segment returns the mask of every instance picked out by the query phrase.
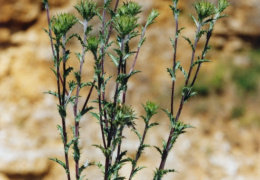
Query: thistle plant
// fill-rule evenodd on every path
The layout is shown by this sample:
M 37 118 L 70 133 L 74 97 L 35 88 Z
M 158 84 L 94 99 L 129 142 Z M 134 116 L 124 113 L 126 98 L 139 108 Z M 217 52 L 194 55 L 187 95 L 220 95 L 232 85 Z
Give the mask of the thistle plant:
M 149 101 L 143 104 L 145 115 L 139 117 L 144 121 L 144 128 L 141 133 L 137 130 L 135 121 L 139 118 L 135 113 L 134 107 L 127 103 L 128 80 L 140 71 L 134 69 L 141 49 L 145 41 L 145 34 L 148 27 L 154 23 L 159 14 L 157 10 L 152 10 L 148 17 L 144 26 L 139 25 L 139 16 L 142 11 L 142 6 L 135 2 L 124 2 L 120 5 L 118 0 L 115 1 L 115 7 L 111 6 L 112 0 L 104 0 L 103 7 L 98 7 L 96 2 L 89 0 L 80 0 L 74 7 L 82 18 L 76 18 L 73 14 L 62 13 L 50 18 L 48 0 L 42 0 L 47 12 L 48 30 L 45 30 L 49 37 L 52 51 L 54 68 L 52 70 L 56 78 L 57 86 L 57 91 L 48 91 L 47 93 L 55 96 L 58 100 L 57 106 L 61 121 L 61 125 L 58 125 L 63 144 L 65 162 L 56 158 L 50 159 L 61 165 L 65 170 L 68 180 L 72 179 L 70 163 L 69 150 L 73 148 L 73 158 L 75 166 L 75 179 L 80 180 L 84 178 L 82 174 L 83 170 L 92 165 L 96 165 L 103 172 L 104 180 L 117 179 L 133 179 L 134 175 L 145 167 L 139 167 L 138 162 L 146 148 L 150 148 L 151 145 L 144 143 L 148 133 L 154 127 L 160 124 L 151 120 L 157 112 L 159 107 L 156 103 Z M 176 61 L 178 41 L 179 36 L 183 28 L 179 28 L 178 18 L 180 11 L 177 7 L 178 0 L 173 0 L 170 7 L 173 13 L 176 25 L 175 33 L 175 38 L 171 40 L 174 51 L 172 68 L 167 68 L 172 80 L 172 86 L 170 111 L 163 109 L 170 121 L 170 129 L 168 141 L 163 141 L 163 148 L 155 147 L 161 155 L 161 161 L 159 167 L 155 170 L 154 179 L 158 180 L 162 178 L 164 174 L 176 171 L 173 169 L 165 169 L 165 164 L 169 153 L 180 134 L 185 133 L 185 129 L 192 127 L 178 120 L 179 119 L 184 103 L 195 94 L 192 89 L 202 64 L 209 61 L 205 57 L 209 48 L 209 43 L 216 20 L 223 17 L 221 14 L 228 5 L 227 0 L 220 0 L 217 7 L 212 3 L 205 1 L 195 3 L 194 7 L 197 13 L 197 17 L 191 16 L 197 28 L 193 43 L 188 37 L 182 37 L 187 40 L 191 47 L 191 58 L 188 72 L 187 74 L 180 62 Z M 80 136 L 80 123 L 83 116 L 89 112 L 99 123 L 102 142 L 92 145 L 101 150 L 104 156 L 104 162 L 88 162 L 80 164 L 81 155 L 79 142 L 80 138 L 85 138 Z M 137 135 L 139 142 L 134 158 L 129 157 L 126 149 L 122 149 L 122 143 L 124 139 L 124 130 L 128 128 Z M 175 73 L 179 70 L 184 74 L 185 80 L 178 112 L 174 116 L 174 103 L 175 85 L 177 78 Z M 87 52 L 91 52 L 94 63 L 94 72 L 93 76 L 89 77 L 87 82 L 82 82 L 82 75 L 84 70 L 85 56 Z M 71 52 L 66 45 L 73 38 L 77 39 L 81 47 L 80 52 Z M 95 17 L 100 19 L 100 27 L 98 36 L 93 35 L 91 21 Z M 195 62 L 195 56 L 197 53 L 197 45 L 202 36 L 206 36 L 205 46 L 200 55 Z M 77 23 L 82 24 L 82 34 L 73 34 L 67 37 L 68 31 Z M 110 60 L 114 66 L 115 72 L 114 78 L 106 73 L 107 69 L 104 62 Z M 123 177 L 120 172 L 121 168 L 127 163 L 131 163 L 131 171 L 128 177 Z M 74 66 L 73 67 L 67 66 L 71 56 L 76 56 L 79 61 L 78 67 Z M 67 125 L 68 121 L 74 121 L 74 126 L 71 127 L 73 137 L 69 139 Z M 108 83 L 114 84 L 114 88 L 112 92 L 114 96 L 110 99 L 106 94 L 111 91 L 106 88 Z M 87 86 L 91 86 L 86 97 L 81 95 L 81 90 Z M 130 43 L 138 36 L 139 40 L 137 47 L 130 47 Z M 72 106 L 74 119 L 72 120 L 67 116 L 69 107 Z M 79 98 L 85 98 L 83 106 L 79 105 Z M 97 92 L 97 97 L 92 97 L 93 90 Z M 115 39 L 111 38 L 111 32 L 115 32 Z M 196 68 L 195 76 L 192 76 L 194 69 Z M 133 63 L 128 62 L 132 57 Z
M 216 6 L 210 2 L 204 1 L 197 2 L 193 5 L 197 13 L 197 17 L 190 15 L 194 22 L 197 29 L 196 32 L 193 43 L 188 37 L 182 36 L 188 42 L 191 47 L 191 58 L 188 72 L 187 74 L 179 61 L 177 63 L 176 58 L 177 50 L 179 34 L 181 33 L 182 28 L 179 29 L 179 23 L 178 19 L 180 11 L 177 7 L 178 3 L 178 0 L 173 0 L 173 5 L 170 6 L 174 16 L 176 29 L 175 32 L 175 40 L 171 39 L 172 45 L 174 50 L 173 59 L 173 67 L 166 70 L 169 72 L 172 82 L 171 102 L 170 111 L 164 109 L 164 110 L 168 117 L 171 125 L 170 128 L 170 132 L 167 141 L 163 140 L 163 148 L 155 147 L 161 155 L 161 162 L 158 169 L 157 168 L 154 174 L 154 180 L 159 180 L 166 174 L 170 172 L 175 172 L 175 169 L 165 169 L 166 161 L 169 153 L 177 139 L 181 134 L 185 133 L 185 129 L 193 127 L 192 126 L 184 123 L 179 120 L 185 101 L 186 102 L 193 96 L 197 94 L 192 89 L 196 80 L 202 64 L 206 62 L 210 62 L 205 56 L 210 48 L 209 43 L 211 37 L 216 20 L 226 16 L 220 14 L 228 7 L 229 3 L 225 0 L 218 0 L 218 6 Z M 181 98 L 178 110 L 175 116 L 174 113 L 174 95 L 176 79 L 176 70 L 180 70 L 183 74 L 185 78 L 184 86 L 183 86 Z M 197 49 L 197 45 L 199 41 L 204 34 L 206 38 L 202 52 L 201 50 L 201 55 L 197 55 L 197 59 L 195 62 L 195 56 Z M 194 75 L 192 78 L 192 74 L 194 67 L 196 70 Z

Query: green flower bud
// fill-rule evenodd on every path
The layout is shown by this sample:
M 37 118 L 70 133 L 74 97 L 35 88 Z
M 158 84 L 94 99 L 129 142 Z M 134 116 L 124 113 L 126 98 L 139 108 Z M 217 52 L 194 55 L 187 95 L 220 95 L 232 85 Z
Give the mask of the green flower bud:
M 216 9 L 215 5 L 210 2 L 204 1 L 199 1 L 201 2 L 197 2 L 193 5 L 197 13 L 198 17 L 198 21 L 201 23 L 202 23 L 204 19 L 212 15 L 216 14 Z
M 222 13 L 230 4 L 226 1 L 228 0 L 219 0 L 218 5 L 218 13 Z
M 122 15 L 124 16 L 118 16 L 116 17 L 114 22 L 114 26 L 116 30 L 122 38 L 127 35 L 131 33 L 137 26 L 138 28 L 137 19 L 137 18 L 132 16 L 126 15 Z
M 93 17 L 97 15 L 97 3 L 92 1 L 86 0 L 82 0 L 75 6 L 74 6 L 76 10 L 80 13 L 84 20 L 90 21 Z
M 77 19 L 74 15 L 65 13 L 61 13 L 56 16 L 53 17 L 51 21 L 51 28 L 53 31 L 57 39 L 59 39 L 69 31 L 73 25 L 75 25 L 77 21 Z
M 148 117 L 149 118 L 153 116 L 153 115 L 157 113 L 157 110 L 159 106 L 155 103 L 150 101 L 147 101 L 145 105 L 143 105 L 144 108 Z
M 99 43 L 99 39 L 97 37 L 93 36 L 94 37 L 90 37 L 87 41 L 87 48 L 95 55 L 96 55 Z
M 141 12 L 142 12 L 141 10 L 142 6 L 135 2 L 126 2 L 128 3 L 124 3 L 122 7 L 118 9 L 118 14 L 121 16 L 126 15 L 135 16 Z

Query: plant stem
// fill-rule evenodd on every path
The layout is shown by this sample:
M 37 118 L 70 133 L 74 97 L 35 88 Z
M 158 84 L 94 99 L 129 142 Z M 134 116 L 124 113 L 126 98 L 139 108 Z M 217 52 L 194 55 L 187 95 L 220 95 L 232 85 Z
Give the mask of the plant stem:
M 93 91 L 93 89 L 95 85 L 96 81 L 94 80 L 93 80 L 90 90 L 86 99 L 82 108 L 82 112 L 86 107 L 88 102 Z
M 52 37 L 52 33 L 50 19 L 49 9 L 49 5 L 47 2 L 45 5 L 46 12 L 48 13 L 46 13 L 47 15 L 48 26 L 49 30 L 49 34 L 51 46 L 53 57 L 55 57 L 55 53 L 54 49 L 53 40 L 51 37 Z
M 113 28 L 113 23 L 112 21 L 109 28 L 109 32 L 107 37 L 105 45 L 106 44 L 107 45 L 109 41 Z M 117 0 L 115 5 L 114 12 L 116 13 L 119 2 L 119 0 Z
M 75 105 L 74 105 L 73 109 L 75 121 L 75 143 L 78 147 L 79 135 L 79 121 L 76 120 L 78 108 L 78 101 L 79 97 L 80 87 L 81 82 L 78 82 L 77 88 L 76 91 Z M 79 74 L 80 78 L 82 74 L 82 67 L 84 62 L 85 56 L 85 51 L 86 47 L 84 46 L 82 47 L 82 52 L 80 62 L 80 67 Z M 88 21 L 86 20 L 84 20 L 84 24 L 83 31 L 84 32 L 83 43 L 84 45 L 86 44 L 86 40 L 87 36 L 86 33 L 88 25 Z M 76 179 L 78 179 L 80 178 L 79 171 L 79 160 L 75 159 L 75 167 Z
M 141 146 L 143 146 L 144 142 L 147 132 L 148 127 L 148 123 L 146 123 L 143 134 L 142 139 L 142 141 L 141 141 L 137 152 L 135 158 L 135 164 L 132 164 L 132 167 L 131 172 L 129 178 L 129 180 L 130 180 L 132 179 L 134 170 L 136 166 L 137 162 L 139 159 L 141 155 Z M 150 120 L 146 121 L 149 122 L 149 121 Z
M 206 54 L 205 52 L 207 51 L 208 45 L 210 39 L 212 34 L 213 29 L 214 28 L 210 29 L 209 30 L 207 33 L 207 37 L 206 42 L 204 46 L 204 49 L 201 56 L 201 59 L 204 59 Z M 201 63 L 199 63 L 196 71 L 195 75 L 191 84 L 191 87 L 193 87 L 193 85 L 194 85 L 198 75 L 201 65 Z
M 173 74 L 177 74 L 175 73 L 176 69 L 175 71 L 176 61 L 176 56 L 177 52 L 178 38 L 177 34 L 178 32 L 178 15 L 175 14 L 175 35 L 174 48 L 173 61 L 173 65 L 172 70 L 173 68 Z M 172 85 L 171 98 L 171 113 L 173 116 L 174 110 L 174 97 L 175 85 L 175 81 L 176 80 L 172 81 Z M 174 4 L 177 9 L 177 2 L 174 3 Z
M 122 140 L 120 140 L 118 144 L 117 153 L 116 162 L 119 162 L 120 161 L 119 156 L 120 158 L 121 148 Z M 123 128 L 125 127 L 120 127 L 119 137 L 122 137 L 123 132 Z
M 161 162 L 159 168 L 159 170 L 163 170 L 165 166 L 166 160 L 168 156 L 169 152 L 171 149 L 173 144 L 171 142 L 174 131 L 174 130 L 172 127 L 167 141 L 166 149 L 164 149 L 162 156 Z M 191 73 L 193 68 L 192 65 L 194 61 L 195 54 L 198 41 L 199 41 L 199 37 L 197 36 L 200 31 L 201 27 L 201 24 L 199 24 L 197 28 L 195 41 L 194 42 L 194 49 L 192 50 L 192 54 L 190 63 L 190 67 L 189 72 L 187 78 L 185 82 L 185 87 L 187 86 L 190 78 Z M 175 122 L 178 122 L 180 115 L 184 104 L 185 96 L 187 95 L 183 94 L 181 99 L 179 108 L 177 114 L 175 118 Z
M 67 137 L 66 124 L 66 120 L 63 116 L 62 119 L 62 124 L 64 139 L 64 148 L 65 160 L 67 172 L 68 172 L 67 175 L 68 180 L 70 180 L 71 179 L 70 175 L 69 164 L 68 155 L 68 151 L 66 151 L 67 141 Z M 63 53 L 63 73 L 65 73 L 66 67 L 66 43 L 65 45 L 66 39 L 66 35 L 65 33 L 62 37 L 62 41 L 63 47 L 62 45 Z M 63 79 L 63 89 L 62 94 L 61 107 L 62 105 L 65 111 L 66 108 L 65 100 L 66 86 L 66 76 L 64 76 Z
M 101 96 L 101 78 L 99 73 L 98 75 L 98 90 L 99 88 L 98 92 L 99 90 L 98 95 L 98 103 L 99 107 L 100 121 L 101 133 L 102 137 L 103 145 L 105 149 L 107 148 L 106 145 L 104 131 L 103 122 L 102 113 L 103 115 L 102 111 L 102 107 Z
M 201 24 L 199 24 L 197 28 L 195 41 L 194 42 L 194 47 L 193 45 L 194 49 L 192 51 L 192 55 L 191 59 L 190 66 L 187 78 L 185 82 L 185 86 L 187 86 L 190 78 L 191 72 L 192 74 L 193 67 L 192 65 L 194 61 L 195 55 L 197 44 L 199 40 L 199 37 L 197 36 L 201 29 Z
M 48 3 L 45 3 L 45 8 L 47 13 L 47 17 L 49 33 L 50 40 L 53 57 L 55 60 L 56 58 L 56 64 L 57 80 L 58 98 L 60 107 L 65 105 L 65 93 L 67 92 L 65 87 L 64 82 L 65 80 L 63 81 L 60 74 L 59 53 L 59 49 L 60 43 L 61 42 L 57 41 L 57 47 L 56 55 L 54 49 L 54 45 L 52 37 L 52 33 L 50 20 L 49 5 Z M 67 180 L 71 180 L 69 166 L 68 154 L 66 151 L 67 140 L 66 121 L 64 117 L 62 117 L 62 128 L 64 139 L 63 145 L 64 149 L 64 157 L 65 157 Z M 61 93 L 60 80 L 63 85 L 63 98 L 61 97 Z M 65 47 L 63 50 L 63 54 L 65 54 Z M 64 66 L 63 64 L 63 70 L 64 68 L 65 64 Z M 64 44 L 66 43 L 64 42 L 63 42 Z M 64 57 L 65 59 L 65 56 Z
M 111 126 L 108 134 L 107 147 L 108 148 L 110 148 L 112 139 L 113 139 L 116 132 L 113 131 L 116 131 L 112 123 L 112 121 L 111 124 Z M 112 161 L 112 154 L 108 155 L 110 156 L 106 156 L 105 171 L 105 180 L 107 180 L 108 176 L 108 171 L 111 165 Z M 110 120 L 113 121 L 115 115 L 118 93 L 119 83 L 117 82 L 116 84 L 114 98 L 113 107 L 114 105 L 114 110 L 112 120 Z M 123 60 L 123 56 L 124 55 L 121 55 L 120 57 L 118 66 L 117 71 L 117 76 L 119 76 Z M 121 41 L 121 51 L 122 53 L 123 54 L 124 49 L 124 38 L 122 38 Z
M 141 46 L 140 43 L 143 39 L 144 37 L 147 26 L 146 25 L 143 29 L 140 39 L 138 47 L 136 53 L 134 61 L 130 70 L 129 75 L 133 72 L 137 59 L 140 51 Z
M 101 68 L 102 76 L 104 76 L 104 68 L 105 52 L 104 53 L 105 46 L 106 46 L 109 39 L 107 39 L 107 42 L 103 42 L 102 44 L 101 51 Z M 101 32 L 104 39 L 105 39 L 105 31 L 106 15 L 105 17 L 106 13 L 106 9 L 104 7 L 103 11 L 102 24 L 102 28 Z M 105 120 L 104 118 L 106 128 L 108 128 L 108 123 L 107 116 L 105 108 L 104 111 L 104 116 Z M 105 95 L 105 91 L 102 91 L 102 101 L 105 102 L 106 100 Z M 108 0 L 104 0 L 104 5 L 107 1 Z M 103 80 L 103 82 L 102 81 L 104 87 L 105 85 Z M 103 103 L 103 108 L 104 108 L 104 104 Z M 102 107 L 101 104 L 100 107 Z M 101 123 L 103 123 L 102 121 Z M 101 132 L 103 133 L 103 131 Z M 103 136 L 105 135 L 101 135 Z M 104 143 L 104 140 L 103 141 Z
M 118 94 L 119 83 L 117 81 L 116 86 L 114 98 L 114 107 L 116 107 L 117 100 Z M 117 72 L 117 75 L 121 74 L 120 73 L 120 71 L 123 61 L 123 56 L 124 55 L 120 56 Z M 124 47 L 124 38 L 122 38 L 121 41 L 121 51 L 123 55 Z

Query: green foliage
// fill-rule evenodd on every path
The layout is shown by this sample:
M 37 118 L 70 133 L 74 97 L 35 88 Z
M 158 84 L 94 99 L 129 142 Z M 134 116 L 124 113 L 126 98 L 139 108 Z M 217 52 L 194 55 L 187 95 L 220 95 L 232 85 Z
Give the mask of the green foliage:
M 232 78 L 238 87 L 239 88 L 238 91 L 240 90 L 244 93 L 245 92 L 249 93 L 248 92 L 252 93 L 256 91 L 258 87 L 259 71 L 256 71 L 256 68 L 253 67 L 249 69 L 247 68 L 239 68 L 237 67 L 233 69 Z
M 238 104 L 240 105 L 235 106 L 232 108 L 230 117 L 233 119 L 235 118 L 239 118 L 243 116 L 245 112 L 245 108 L 242 104 Z
M 260 52 L 259 50 L 255 50 L 246 54 L 246 56 L 249 56 L 249 59 L 247 61 L 247 65 L 245 66 L 233 66 L 232 69 L 232 79 L 235 84 L 237 87 L 237 93 L 242 93 L 241 96 L 253 94 L 254 95 L 257 91 L 259 87 L 260 73 L 260 67 L 259 58 Z
M 226 66 L 222 66 L 218 65 L 220 66 L 215 67 L 210 77 L 206 75 L 206 73 L 205 72 L 201 72 L 201 74 L 198 78 L 198 80 L 194 86 L 193 85 L 193 90 L 196 92 L 198 96 L 207 96 L 213 93 L 220 94 L 224 92 L 226 86 L 225 83 L 226 83 L 225 78 L 225 73 L 228 69 L 228 67 Z

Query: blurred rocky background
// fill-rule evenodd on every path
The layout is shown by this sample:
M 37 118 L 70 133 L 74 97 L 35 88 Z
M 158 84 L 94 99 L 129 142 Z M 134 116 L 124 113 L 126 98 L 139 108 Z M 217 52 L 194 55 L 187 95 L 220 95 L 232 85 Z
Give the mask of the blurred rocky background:
M 166 167 L 176 169 L 179 173 L 166 175 L 165 179 L 188 180 L 256 180 L 260 178 L 260 93 L 260 0 L 230 0 L 231 5 L 225 12 L 230 16 L 217 22 L 211 43 L 212 49 L 208 55 L 212 62 L 203 65 L 196 88 L 198 95 L 187 103 L 181 116 L 181 120 L 196 127 L 180 137 L 174 147 L 169 157 Z M 42 28 L 47 28 L 46 14 L 40 0 L 0 0 L 0 180 L 65 180 L 65 173 L 61 167 L 47 159 L 53 157 L 63 158 L 62 144 L 56 126 L 60 121 L 56 108 L 55 99 L 49 95 L 42 93 L 48 90 L 55 90 L 55 78 L 50 69 L 53 65 L 49 40 Z M 143 14 L 139 22 L 143 23 L 152 8 L 158 9 L 160 13 L 156 23 L 146 32 L 147 40 L 142 48 L 136 69 L 143 71 L 130 82 L 129 90 L 128 103 L 134 105 L 137 114 L 143 113 L 141 104 L 148 100 L 153 100 L 160 104 L 161 108 L 169 108 L 170 88 L 170 79 L 165 69 L 171 65 L 172 51 L 169 37 L 174 37 L 174 21 L 169 6 L 171 0 L 140 0 L 139 3 L 143 5 Z M 82 121 L 81 127 L 82 163 L 87 159 L 103 162 L 102 153 L 90 145 L 100 143 L 99 127 L 95 119 L 87 116 Z M 148 166 L 134 178 L 140 180 L 152 179 L 153 171 L 157 166 L 161 156 L 151 148 L 146 151 L 139 164 Z M 166 115 L 160 112 L 153 120 L 160 122 L 161 126 L 153 129 L 147 137 L 147 143 L 160 146 L 162 138 L 168 137 L 169 125 Z M 195 28 L 187 13 L 194 12 L 192 5 L 196 0 L 180 0 L 180 6 L 183 10 L 180 17 L 180 26 L 187 27 L 181 34 L 190 37 L 195 33 Z M 73 7 L 77 1 L 61 0 L 49 0 L 52 15 L 61 12 L 67 12 L 76 13 Z M 185 41 L 180 39 L 178 59 L 187 63 L 190 57 L 190 50 Z M 129 155 L 134 154 L 137 146 L 137 138 L 130 132 L 126 132 L 130 137 L 126 139 L 123 148 L 129 150 Z M 85 171 L 86 177 L 92 180 L 102 179 L 100 170 L 96 167 L 91 167 Z M 86 66 L 87 70 L 86 77 L 91 78 L 91 60 L 91 56 L 86 56 Z M 76 51 L 78 47 L 77 43 L 71 43 L 69 47 Z M 121 171 L 125 174 L 129 173 L 129 165 Z M 92 23 L 97 30 L 98 26 L 97 18 Z M 71 31 L 78 31 L 81 26 L 77 26 Z

